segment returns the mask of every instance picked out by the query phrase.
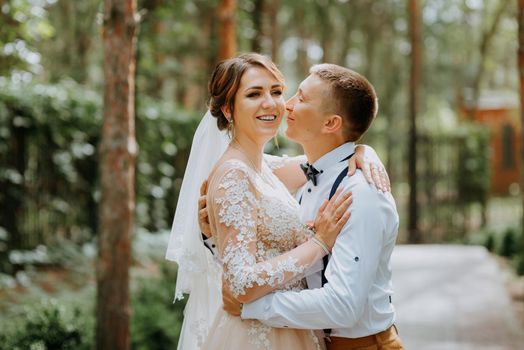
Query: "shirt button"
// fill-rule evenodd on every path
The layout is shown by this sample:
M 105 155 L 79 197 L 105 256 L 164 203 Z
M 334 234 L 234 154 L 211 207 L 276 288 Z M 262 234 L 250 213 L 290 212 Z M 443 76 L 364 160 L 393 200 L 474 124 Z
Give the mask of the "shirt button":
M 354 258 L 354 261 L 357 262 L 359 261 L 359 257 L 358 256 Z
M 311 188 L 309 188 L 307 189 L 308 193 L 311 193 Z
M 212 248 L 215 248 L 217 246 L 214 244 L 212 244 Z
M 268 305 L 267 304 L 264 308 L 265 311 L 269 311 L 270 310 L 270 306 Z
M 323 170 L 320 170 L 321 175 L 323 172 Z

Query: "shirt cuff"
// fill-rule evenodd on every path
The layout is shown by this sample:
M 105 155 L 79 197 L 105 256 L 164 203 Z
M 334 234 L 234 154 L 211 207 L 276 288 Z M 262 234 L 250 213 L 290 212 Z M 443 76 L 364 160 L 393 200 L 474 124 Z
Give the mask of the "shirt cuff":
M 244 304 L 242 310 L 241 315 L 241 319 L 255 319 L 262 320 L 264 319 L 264 315 L 270 309 L 273 296 L 273 294 L 269 294 L 252 302 Z

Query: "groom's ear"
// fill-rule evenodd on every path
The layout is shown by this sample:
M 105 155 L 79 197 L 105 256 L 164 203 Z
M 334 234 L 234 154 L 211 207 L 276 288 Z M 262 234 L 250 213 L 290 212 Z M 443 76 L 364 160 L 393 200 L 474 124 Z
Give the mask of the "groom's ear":
M 343 123 L 342 117 L 336 114 L 335 114 L 328 116 L 324 123 L 323 128 L 324 132 L 327 133 L 333 133 L 337 132 L 342 129 L 342 121 Z

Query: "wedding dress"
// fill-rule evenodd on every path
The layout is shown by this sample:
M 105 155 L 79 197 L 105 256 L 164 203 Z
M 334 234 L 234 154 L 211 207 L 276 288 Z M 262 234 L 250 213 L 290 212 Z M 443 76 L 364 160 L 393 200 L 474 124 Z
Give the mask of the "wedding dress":
M 238 296 L 265 288 L 279 290 L 300 290 L 305 288 L 304 274 L 313 262 L 301 255 L 300 247 L 291 254 L 290 251 L 309 239 L 312 233 L 300 222 L 298 213 L 299 207 L 297 202 L 289 193 L 281 181 L 273 174 L 267 159 L 262 162 L 262 169 L 259 173 L 239 159 L 229 159 L 218 165 L 211 177 L 209 183 L 207 203 L 210 223 L 215 236 L 222 265 L 224 281 L 229 285 L 233 294 Z M 324 349 L 323 340 L 317 337 L 313 331 L 287 328 L 274 328 L 267 326 L 256 320 L 243 320 L 239 317 L 229 315 L 220 307 L 200 349 L 262 349 L 267 350 Z

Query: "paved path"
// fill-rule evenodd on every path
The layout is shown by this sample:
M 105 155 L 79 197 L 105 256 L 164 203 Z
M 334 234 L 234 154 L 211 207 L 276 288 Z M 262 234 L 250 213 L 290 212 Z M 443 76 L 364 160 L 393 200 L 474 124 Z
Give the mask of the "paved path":
M 510 350 L 524 349 L 524 339 L 511 305 L 509 296 L 504 286 L 501 272 L 493 258 L 482 247 L 443 245 L 400 245 L 395 248 L 393 259 L 394 286 L 395 290 L 394 301 L 397 311 L 397 325 L 407 350 Z

